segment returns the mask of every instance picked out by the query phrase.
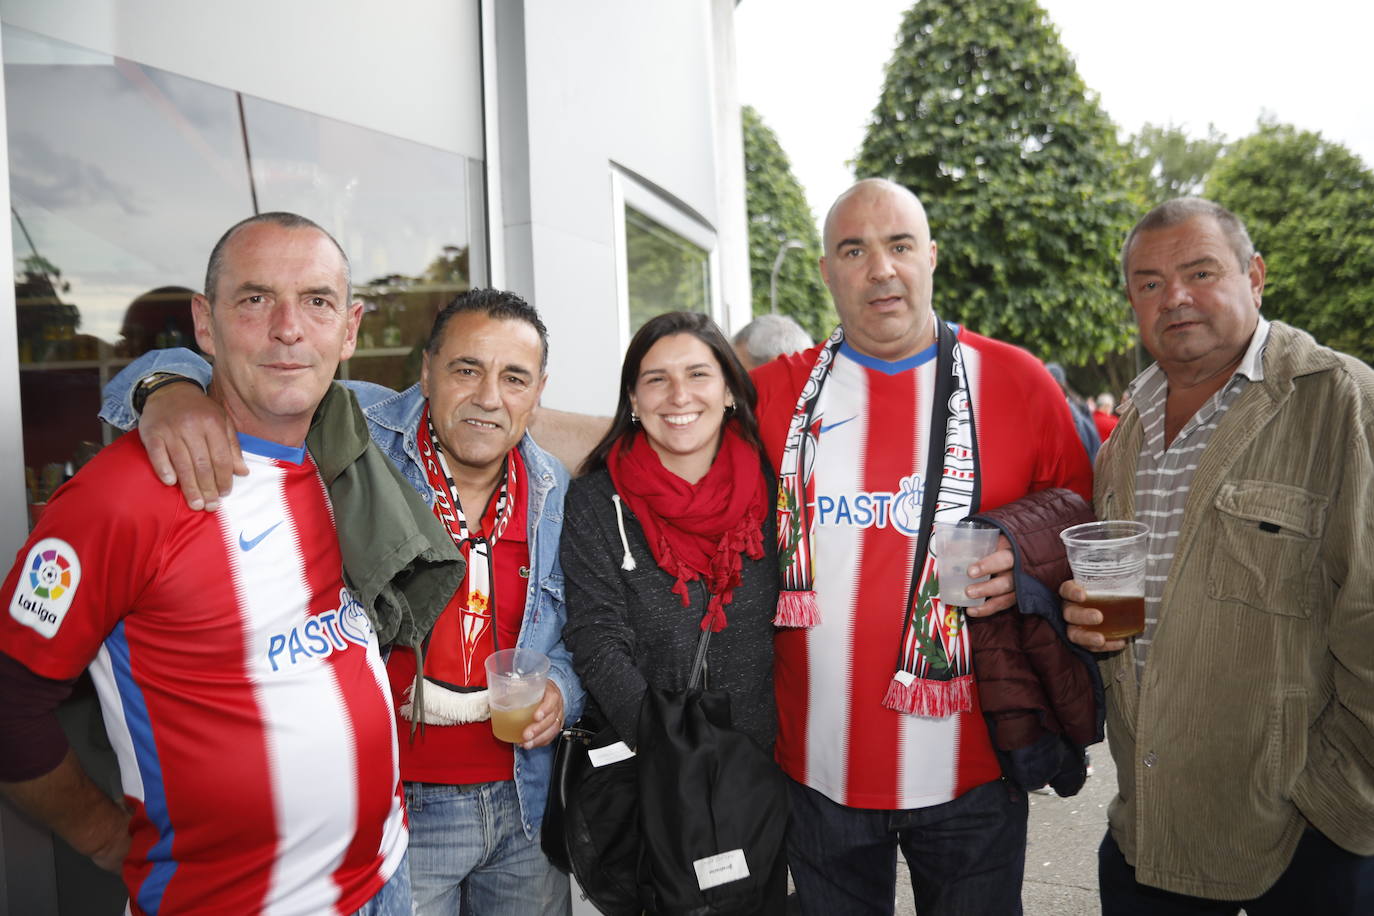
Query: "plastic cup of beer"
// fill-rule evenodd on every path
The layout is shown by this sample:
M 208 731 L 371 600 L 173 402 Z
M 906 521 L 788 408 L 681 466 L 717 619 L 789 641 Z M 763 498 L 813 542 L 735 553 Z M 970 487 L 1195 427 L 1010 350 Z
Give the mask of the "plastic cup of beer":
M 996 551 L 1000 531 L 995 526 L 982 522 L 965 519 L 957 522 L 936 522 L 934 530 L 934 553 L 940 589 L 939 596 L 944 605 L 969 608 L 983 605 L 985 598 L 970 598 L 965 592 L 969 585 L 990 580 L 990 575 L 974 578 L 969 576 L 968 569 L 974 563 Z
M 1144 586 L 1149 528 L 1146 524 L 1133 521 L 1099 521 L 1070 527 L 1061 533 L 1074 579 L 1083 587 L 1087 595 L 1081 605 L 1099 610 L 1103 618 L 1100 624 L 1084 628 L 1101 634 L 1108 640 L 1124 639 L 1140 635 L 1144 630 Z
M 486 658 L 487 685 L 493 735 L 499 740 L 511 743 L 521 743 L 524 730 L 534 721 L 534 714 L 543 698 L 550 664 L 547 656 L 535 650 L 524 648 L 513 648 L 494 652 Z

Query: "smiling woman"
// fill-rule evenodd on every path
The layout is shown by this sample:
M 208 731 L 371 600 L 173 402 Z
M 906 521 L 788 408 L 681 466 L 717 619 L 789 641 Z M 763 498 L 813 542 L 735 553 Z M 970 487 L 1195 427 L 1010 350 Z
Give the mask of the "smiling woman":
M 676 690 L 686 688 L 696 637 L 707 626 L 718 632 L 708 651 L 709 686 L 729 693 L 736 727 L 771 751 L 776 725 L 771 683 L 773 614 L 778 588 L 770 493 L 753 410 L 755 391 L 722 333 L 706 315 L 675 311 L 649 320 L 631 342 L 622 368 L 621 394 L 611 429 L 593 451 L 569 491 L 565 525 L 581 536 L 565 539 L 563 558 L 569 598 L 569 624 L 564 633 L 579 673 L 601 712 L 627 742 L 634 742 L 640 702 L 649 684 Z M 607 589 L 606 580 L 619 580 L 621 588 Z
M 770 759 L 777 726 L 772 685 L 773 625 L 779 586 L 771 491 L 754 415 L 755 389 L 717 326 L 704 314 L 674 312 L 651 318 L 631 340 L 622 369 L 619 401 L 611 429 L 583 465 L 584 476 L 572 481 L 566 503 L 561 558 L 566 579 L 568 622 L 563 632 L 575 668 L 590 696 L 591 718 L 609 725 L 627 745 L 638 746 L 641 704 L 650 687 L 679 692 L 687 688 L 701 631 L 712 630 L 706 657 L 706 688 L 728 695 L 732 726 L 753 740 Z M 781 905 L 786 883 L 779 881 L 775 903 Z
M 634 389 L 628 394 L 632 409 L 642 425 L 649 444 L 665 468 L 693 485 L 706 474 L 715 458 L 725 420 L 736 407 L 734 395 L 729 392 L 717 358 L 701 339 L 691 334 L 679 333 L 660 338 L 644 355 Z

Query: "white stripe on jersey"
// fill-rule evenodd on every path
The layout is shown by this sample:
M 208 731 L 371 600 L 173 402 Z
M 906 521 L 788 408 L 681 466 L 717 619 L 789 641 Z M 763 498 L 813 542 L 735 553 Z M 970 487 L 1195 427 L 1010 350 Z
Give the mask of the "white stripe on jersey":
M 273 671 L 269 644 L 273 635 L 290 633 L 305 623 L 311 598 L 295 527 L 283 492 L 284 470 L 275 463 L 246 452 L 250 476 L 236 479 L 231 497 L 224 500 L 218 513 L 244 619 L 246 662 L 263 725 L 271 777 L 279 844 L 263 912 L 267 914 L 329 913 L 339 893 L 333 877 L 355 832 L 357 794 L 338 791 L 338 787 L 357 784 L 354 746 L 345 716 L 337 714 L 345 705 L 332 678 L 318 677 L 318 667 L 329 664 L 327 657 L 309 657 Z M 251 550 L 240 549 L 240 533 L 259 534 L 279 524 L 270 539 Z M 311 765 L 320 760 L 335 761 L 336 770 L 324 779 Z M 330 710 L 335 714 L 320 716 L 318 710 Z
M 382 832 L 381 847 L 385 852 L 379 867 L 379 876 L 384 883 L 394 875 L 408 849 L 408 833 L 403 799 L 398 799 L 397 804 L 393 805 Z M 391 697 L 391 689 L 385 661 L 382 657 L 376 636 L 369 630 L 367 653 L 367 665 L 380 696 Z M 390 739 L 391 755 L 391 772 L 394 778 L 400 774 L 398 731 L 392 727 L 387 733 Z M 328 490 L 322 478 L 316 473 L 321 498 L 328 511 L 330 521 L 337 523 Z M 352 760 L 358 760 L 367 751 L 357 748 L 355 739 Z M 397 778 L 398 792 L 400 783 Z
M 807 633 L 808 726 L 806 732 L 806 785 L 841 803 L 846 798 L 850 728 L 851 669 L 853 662 L 853 644 L 848 609 L 854 607 L 859 580 L 857 565 L 818 563 L 814 569 L 814 580 L 821 621 Z M 852 373 L 858 366 L 838 354 L 817 405 L 821 432 L 814 473 L 818 497 L 824 481 L 826 490 L 860 491 L 863 487 L 861 463 L 851 460 L 854 447 L 848 444 L 865 442 L 867 421 L 861 394 L 856 405 L 852 398 L 832 396 L 838 387 L 853 387 Z M 815 556 L 822 561 L 829 557 L 859 558 L 861 530 L 857 528 L 815 525 Z M 848 569 L 850 574 L 835 575 L 837 569 Z M 819 516 L 813 507 L 812 518 Z
M 133 746 L 133 739 L 125 715 L 124 704 L 119 691 L 108 646 L 103 642 L 89 669 L 96 689 L 107 734 L 116 755 L 124 795 L 141 800 L 145 799 L 145 790 Z

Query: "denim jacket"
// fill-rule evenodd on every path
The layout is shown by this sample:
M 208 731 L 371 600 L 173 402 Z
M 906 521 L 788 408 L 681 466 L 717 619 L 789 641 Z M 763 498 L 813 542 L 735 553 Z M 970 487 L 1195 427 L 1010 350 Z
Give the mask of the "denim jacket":
M 549 675 L 563 695 L 565 723 L 578 720 L 586 697 L 561 636 L 566 616 L 563 573 L 558 556 L 568 475 L 559 461 L 538 446 L 527 433 L 517 446 L 528 471 L 530 490 L 528 504 L 528 543 L 532 569 L 517 646 L 543 651 L 551 660 Z M 430 505 L 434 498 L 420 463 L 417 440 L 418 423 L 425 401 L 417 384 L 400 393 L 370 382 L 345 382 L 354 393 L 365 415 L 374 442 Z M 172 372 L 208 385 L 210 365 L 187 349 L 153 351 L 138 358 L 107 384 L 100 417 L 120 429 L 132 428 L 138 420 L 131 403 L 136 382 L 154 372 Z M 552 767 L 553 745 L 528 751 L 516 745 L 514 775 L 526 837 L 534 839 L 541 824 Z

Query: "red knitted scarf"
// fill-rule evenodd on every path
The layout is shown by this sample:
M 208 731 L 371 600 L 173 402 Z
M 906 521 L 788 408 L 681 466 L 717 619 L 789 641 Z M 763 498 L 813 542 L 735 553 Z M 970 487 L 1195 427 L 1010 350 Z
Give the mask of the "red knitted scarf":
M 708 473 L 692 485 L 666 469 L 644 434 L 637 433 L 614 444 L 607 460 L 615 490 L 639 520 L 657 565 L 677 580 L 671 590 L 680 596 L 683 606 L 690 606 L 687 583 L 702 578 L 711 597 L 701 626 L 717 632 L 727 624 L 724 606 L 730 603 L 741 580 L 742 553 L 759 560 L 764 554 L 762 534 L 767 492 L 759 454 L 740 437 L 730 422 L 723 427 L 721 446 Z

